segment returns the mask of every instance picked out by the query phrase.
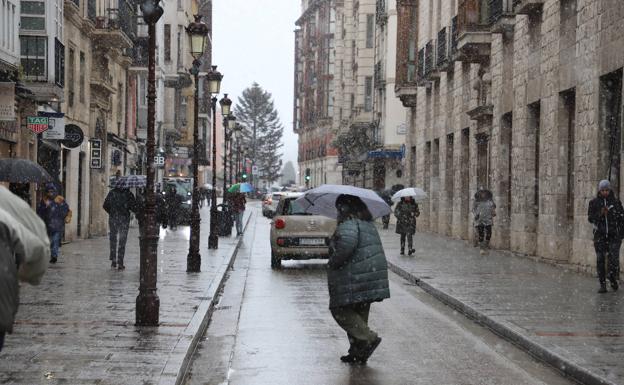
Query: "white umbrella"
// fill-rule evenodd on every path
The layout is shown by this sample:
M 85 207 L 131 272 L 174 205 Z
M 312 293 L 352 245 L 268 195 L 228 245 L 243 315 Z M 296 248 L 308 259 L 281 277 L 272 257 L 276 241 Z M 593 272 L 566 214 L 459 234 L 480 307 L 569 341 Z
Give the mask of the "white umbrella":
M 352 186 L 340 185 L 321 185 L 320 187 L 309 190 L 295 201 L 299 205 L 308 213 L 325 216 L 336 219 L 338 214 L 335 204 L 337 198 L 341 195 L 352 195 L 360 198 L 367 207 L 374 219 L 391 213 L 391 211 L 388 205 L 378 194 L 371 190 Z
M 211 185 L 213 184 L 207 183 L 202 186 L 205 189 L 211 190 L 213 186 Z
M 409 187 L 411 188 L 406 188 L 398 191 L 392 196 L 391 200 L 394 202 L 400 201 L 399 200 L 404 197 L 411 197 L 417 202 L 426 200 L 428 196 L 426 192 L 420 188 L 414 187 Z

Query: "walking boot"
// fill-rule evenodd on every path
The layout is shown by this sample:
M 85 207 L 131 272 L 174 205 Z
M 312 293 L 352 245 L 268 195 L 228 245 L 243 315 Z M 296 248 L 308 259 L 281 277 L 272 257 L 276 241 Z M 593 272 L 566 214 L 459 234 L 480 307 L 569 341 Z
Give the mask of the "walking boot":
M 619 289 L 619 285 L 617 279 L 614 279 L 610 281 L 612 289 L 614 290 L 612 291 L 617 291 Z
M 378 337 L 374 340 L 364 348 L 358 358 L 359 363 L 364 364 L 366 364 L 367 361 L 379 345 L 382 339 Z
M 411 248 L 410 248 L 408 252 L 408 255 L 411 256 L 415 253 L 415 249 Z
M 404 255 L 405 253 L 404 254 L 404 249 L 401 249 L 400 251 L 400 255 Z
M 607 291 L 606 284 L 605 282 L 601 282 L 600 285 L 600 290 L 599 288 L 598 293 L 606 293 Z
M 480 242 L 480 255 L 486 255 L 486 250 L 485 241 L 481 241 L 483 242 Z

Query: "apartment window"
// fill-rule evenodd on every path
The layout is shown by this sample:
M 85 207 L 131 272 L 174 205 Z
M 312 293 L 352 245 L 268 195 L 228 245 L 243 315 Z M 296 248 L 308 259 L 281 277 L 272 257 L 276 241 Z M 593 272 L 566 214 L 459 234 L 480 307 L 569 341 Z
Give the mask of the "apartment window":
M 506 179 L 502 181 L 503 185 L 502 191 L 506 191 L 507 207 L 507 214 L 508 218 L 511 218 L 512 201 L 512 188 L 513 164 L 512 160 L 513 120 L 513 116 L 512 112 L 508 112 L 501 117 L 501 137 L 500 137 L 502 148 L 502 153 L 501 160 L 507 162 L 506 167 L 506 171 L 507 175 Z
M 445 171 L 445 188 L 449 204 L 452 208 L 452 204 L 454 189 L 454 135 L 455 134 L 451 133 L 447 135 L 446 148 Z
M 534 212 L 535 216 L 538 216 L 540 212 L 539 202 L 540 184 L 539 176 L 540 166 L 540 119 L 541 113 L 540 102 L 538 101 L 528 106 L 528 126 L 529 134 L 534 137 L 534 184 L 533 188 L 534 196 L 533 202 L 534 206 Z
M 366 48 L 373 48 L 374 40 L 374 14 L 367 14 L 366 21 Z
M 63 87 L 65 83 L 65 48 L 59 39 L 55 39 L 55 82 L 58 86 Z
M 79 89 L 79 98 L 80 102 L 84 104 L 85 102 L 85 83 L 86 63 L 86 59 L 85 54 L 82 50 L 80 53 L 80 59 L 79 68 L 80 72 Z
M 599 124 L 602 134 L 600 146 L 600 152 L 601 156 L 600 163 L 601 167 L 600 174 L 604 173 L 601 178 L 609 179 L 616 196 L 620 194 L 621 148 L 622 135 L 621 122 L 622 96 L 623 74 L 621 69 L 600 77 L 599 110 L 600 117 Z
M 164 56 L 165 61 L 171 61 L 171 25 L 169 24 L 165 24 L 164 27 L 164 52 L 165 58 Z
M 43 36 L 20 36 L 20 52 L 21 56 L 20 61 L 22 67 L 24 71 L 24 75 L 28 78 L 38 80 L 45 79 L 46 75 L 47 53 L 47 37 Z
M 72 108 L 74 104 L 75 84 L 74 80 L 75 62 L 75 52 L 73 48 L 69 48 L 68 55 L 68 75 L 67 80 L 68 78 L 68 106 Z
M 425 145 L 425 156 L 424 161 L 425 159 L 424 170 L 424 187 L 425 191 L 430 191 L 431 180 L 431 164 L 432 150 L 432 146 L 431 141 L 427 141 Z
M 180 68 L 183 64 L 182 57 L 183 59 L 183 53 L 182 55 L 183 49 L 183 38 L 182 40 L 183 34 L 183 27 L 180 25 L 178 25 L 177 38 L 177 67 Z
M 34 31 L 45 31 L 45 2 L 41 1 L 20 1 L 21 9 L 20 26 L 21 30 Z
M 560 93 L 559 101 L 560 103 L 560 125 L 562 132 L 567 134 L 567 184 L 566 205 L 567 217 L 570 224 L 573 222 L 574 214 L 574 204 L 575 196 L 574 192 L 575 186 L 575 153 L 574 149 L 575 141 L 575 105 L 576 99 L 575 94 L 575 90 L 571 89 Z
M 364 107 L 366 112 L 368 112 L 372 111 L 373 82 L 373 78 L 371 77 L 366 77 L 365 80 L 365 100 Z
M 141 75 L 140 77 L 139 75 L 139 105 L 143 107 L 147 106 L 147 80 L 145 76 Z

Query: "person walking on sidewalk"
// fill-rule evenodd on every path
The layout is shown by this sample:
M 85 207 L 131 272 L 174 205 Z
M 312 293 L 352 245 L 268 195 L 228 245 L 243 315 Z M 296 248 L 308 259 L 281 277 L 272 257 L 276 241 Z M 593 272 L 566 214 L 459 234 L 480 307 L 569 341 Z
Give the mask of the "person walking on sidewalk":
M 51 253 L 50 263 L 56 263 L 58 259 L 61 246 L 61 240 L 63 236 L 65 224 L 71 220 L 71 210 L 63 197 L 57 193 L 58 190 L 54 184 L 51 183 L 45 186 L 45 192 L 43 197 L 37 208 L 37 213 L 46 225 L 48 236 L 50 241 Z
M 244 194 L 239 192 L 240 193 L 231 193 L 232 197 L 231 198 L 231 209 L 235 220 L 237 236 L 241 236 L 243 233 L 243 222 L 244 214 L 246 206 L 246 199 Z
M 179 222 L 179 216 L 182 204 L 182 197 L 178 194 L 176 186 L 171 186 L 167 192 L 165 199 L 166 208 L 167 216 L 167 221 L 168 225 L 171 230 L 176 230 Z
M 110 252 L 111 267 L 121 270 L 125 269 L 124 262 L 126 244 L 130 221 L 130 212 L 136 212 L 136 203 L 134 195 L 126 188 L 120 188 L 114 187 L 107 195 L 103 207 L 109 216 L 109 230 Z
M 396 207 L 394 213 L 397 219 L 396 229 L 396 233 L 400 235 L 400 254 L 404 255 L 406 239 L 407 237 L 408 249 L 408 253 L 410 256 L 416 251 L 413 247 L 413 236 L 416 231 L 416 219 L 420 214 L 418 206 L 411 197 L 403 197 Z
M 493 219 L 496 215 L 496 206 L 492 198 L 492 193 L 488 190 L 482 189 L 477 192 L 473 211 L 475 227 L 478 235 L 478 240 L 480 248 L 481 254 L 485 254 L 487 249 L 489 249 L 489 245 L 492 233 Z
M 15 195 L 3 186 L 0 186 L 0 351 L 2 350 L 6 334 L 13 331 L 14 318 L 18 309 L 19 301 L 19 280 L 34 285 L 38 285 L 47 267 L 46 262 L 50 255 L 50 245 L 45 224 L 20 196 Z
M 624 210 L 621 202 L 615 195 L 608 180 L 603 180 L 599 182 L 597 197 L 590 201 L 588 209 L 588 220 L 593 226 L 594 246 L 597 257 L 597 267 L 600 286 L 599 293 L 607 293 L 606 285 L 607 271 L 605 264 L 608 254 L 608 278 L 614 291 L 618 290 L 619 286 L 618 282 L 619 274 L 619 253 L 624 233 Z
M 388 278 L 387 263 L 380 238 L 369 211 L 361 199 L 350 195 L 339 195 L 335 204 L 338 211 L 338 225 L 330 242 L 330 255 L 328 263 L 328 285 L 330 300 L 329 308 L 333 317 L 341 328 L 347 332 L 350 347 L 347 355 L 340 357 L 341 361 L 348 363 L 365 363 L 380 343 L 382 339 L 367 326 L 371 302 L 378 302 L 390 297 Z

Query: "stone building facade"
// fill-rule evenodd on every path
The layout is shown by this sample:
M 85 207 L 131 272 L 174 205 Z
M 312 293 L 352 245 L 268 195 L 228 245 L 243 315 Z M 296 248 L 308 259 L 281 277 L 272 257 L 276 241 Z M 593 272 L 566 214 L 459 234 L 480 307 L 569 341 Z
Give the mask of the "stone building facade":
M 617 192 L 622 193 L 622 78 L 624 38 L 621 31 L 624 14 L 624 2 L 604 0 L 495 0 L 420 1 L 398 0 L 399 15 L 396 94 L 409 109 L 410 123 L 407 147 L 409 180 L 429 192 L 429 200 L 422 205 L 418 225 L 421 230 L 467 239 L 473 237 L 471 209 L 475 192 L 481 187 L 493 191 L 497 212 L 492 245 L 589 271 L 594 269 L 592 230 L 587 220 L 587 203 L 596 195 L 597 181 L 610 177 Z M 409 41 L 417 41 L 415 50 L 409 47 Z M 410 66 L 417 72 L 413 77 Z

